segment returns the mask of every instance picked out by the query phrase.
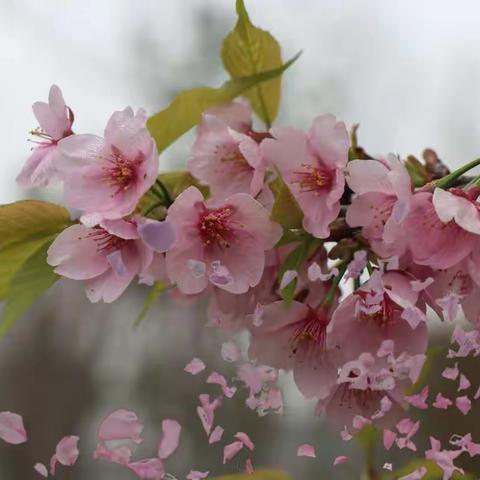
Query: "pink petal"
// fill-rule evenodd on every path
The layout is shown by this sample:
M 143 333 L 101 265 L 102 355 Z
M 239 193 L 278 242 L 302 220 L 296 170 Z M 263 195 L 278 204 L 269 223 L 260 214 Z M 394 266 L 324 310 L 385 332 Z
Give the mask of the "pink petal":
M 209 438 L 209 444 L 212 444 L 217 442 L 221 440 L 224 432 L 224 429 L 220 426 L 217 425 L 211 434 Z
M 151 458 L 129 463 L 128 466 L 140 479 L 149 480 L 163 480 L 165 475 L 163 463 L 160 459 L 156 458 Z
M 409 395 L 411 396 L 405 396 L 404 398 L 408 403 L 416 408 L 424 410 L 429 408 L 426 402 L 428 397 L 429 392 L 429 388 L 427 384 L 422 390 L 419 394 Z
M 210 374 L 210 375 L 207 379 L 207 383 L 212 384 L 216 384 L 220 385 L 224 394 L 227 398 L 232 398 L 233 396 L 236 392 L 236 387 L 232 386 L 233 387 L 228 387 L 227 382 L 224 376 L 215 371 Z
M 454 380 L 458 377 L 459 371 L 456 363 L 455 366 L 456 367 L 446 367 L 442 373 L 442 377 L 443 377 L 450 380 Z
M 222 344 L 221 351 L 221 355 L 223 359 L 224 360 L 231 363 L 238 361 L 240 358 L 240 350 L 238 346 L 233 342 L 229 341 L 231 342 L 226 342 Z
M 186 479 L 189 480 L 202 480 L 207 478 L 210 472 L 209 471 L 205 472 L 191 470 L 187 476 Z
M 23 443 L 27 441 L 27 434 L 24 426 L 22 417 L 20 415 L 6 411 L 7 412 L 0 412 L 0 438 L 6 442 L 12 444 L 19 444 Z
M 224 464 L 228 461 L 235 457 L 243 448 L 244 446 L 243 442 L 239 441 L 232 442 L 234 443 L 229 444 L 224 447 L 223 462 Z
M 60 440 L 56 447 L 56 451 L 55 455 L 58 462 L 65 466 L 70 466 L 74 465 L 78 458 L 79 453 L 78 446 L 79 436 L 66 436 Z
M 253 474 L 254 472 L 254 468 L 252 462 L 252 461 L 249 457 L 246 461 L 245 471 L 249 474 Z
M 461 374 L 460 377 L 458 391 L 460 391 L 468 389 L 471 385 L 471 384 L 467 377 L 463 374 Z
M 353 437 L 348 431 L 347 427 L 345 426 L 343 430 L 340 433 L 341 437 L 343 441 L 350 441 Z
M 198 358 L 194 358 L 185 366 L 184 371 L 193 375 L 196 375 L 205 369 L 206 367 L 205 363 L 200 359 Z
M 452 405 L 452 401 L 449 399 L 445 397 L 440 393 L 438 393 L 433 404 L 431 405 L 435 408 L 440 409 L 446 409 L 450 406 Z
M 233 436 L 242 442 L 246 447 L 253 451 L 255 447 L 254 444 L 246 433 L 242 432 L 238 432 Z
M 148 247 L 159 253 L 163 253 L 170 249 L 176 239 L 175 231 L 171 223 L 167 221 L 155 221 L 139 224 L 138 231 L 142 239 Z
M 135 412 L 128 410 L 119 409 L 106 417 L 100 425 L 98 435 L 99 439 L 103 441 L 118 440 L 130 440 L 138 444 L 142 442 L 141 434 L 143 430 L 143 426 L 139 421 Z
M 401 477 L 400 476 L 398 480 L 420 480 L 424 477 L 427 472 L 427 468 L 425 467 L 420 467 L 420 468 L 407 475 Z
M 334 460 L 333 465 L 335 466 L 341 464 L 342 464 L 348 461 L 348 457 L 346 456 L 337 456 Z
M 298 447 L 297 452 L 297 456 L 301 457 L 305 457 L 316 458 L 316 455 L 315 450 L 313 446 L 309 444 L 303 444 Z
M 36 463 L 33 468 L 34 468 L 34 470 L 42 476 L 46 478 L 48 477 L 48 471 L 46 466 L 42 463 Z
M 396 433 L 391 431 L 392 430 L 385 429 L 383 432 L 383 444 L 385 449 L 388 450 L 390 449 L 395 441 L 397 435 Z
M 287 286 L 295 279 L 298 277 L 298 272 L 293 270 L 286 270 L 283 275 L 280 283 L 280 287 L 278 287 L 282 290 Z
M 466 396 L 460 396 L 462 397 L 457 397 L 455 400 L 456 407 L 465 415 L 467 415 L 471 408 L 471 403 L 470 399 Z
M 177 449 L 179 442 L 181 430 L 181 425 L 177 421 L 169 419 L 165 419 L 162 423 L 162 428 L 163 434 L 162 438 L 160 442 L 158 453 L 159 458 L 163 460 L 167 458 Z

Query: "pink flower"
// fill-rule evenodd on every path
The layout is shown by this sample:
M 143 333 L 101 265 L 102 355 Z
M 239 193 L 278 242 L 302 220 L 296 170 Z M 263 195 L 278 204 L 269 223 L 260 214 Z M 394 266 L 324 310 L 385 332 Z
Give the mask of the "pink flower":
M 275 139 L 267 139 L 262 142 L 261 148 L 268 162 L 277 166 L 284 180 L 299 204 L 304 214 L 303 225 L 306 231 L 319 238 L 325 238 L 329 236 L 329 226 L 338 216 L 340 209 L 340 202 L 344 189 L 344 179 L 343 168 L 347 165 L 349 144 L 348 134 L 343 122 L 337 122 L 333 115 L 323 115 L 316 118 L 310 130 L 306 133 L 292 128 L 275 127 L 270 131 Z
M 6 411 L 4 412 L 0 412 L 0 438 L 7 443 L 16 445 L 19 444 L 27 442 L 27 434 L 24 426 L 22 417 L 15 413 Z
M 167 220 L 173 225 L 177 233 L 177 240 L 166 256 L 167 272 L 172 282 L 176 283 L 181 292 L 187 294 L 201 293 L 210 283 L 231 293 L 239 294 L 244 293 L 259 283 L 265 266 L 265 252 L 273 247 L 282 235 L 282 228 L 270 220 L 268 211 L 249 195 L 242 193 L 234 194 L 223 202 L 214 206 L 207 206 L 200 191 L 194 187 L 189 187 L 177 197 L 173 205 L 169 208 Z M 206 266 L 200 271 L 196 268 L 198 261 Z
M 73 225 L 62 232 L 55 240 L 49 248 L 47 261 L 51 265 L 56 267 L 54 272 L 71 279 L 85 281 L 87 297 L 93 302 L 101 300 L 105 302 L 113 302 L 122 294 L 137 274 L 141 275 L 147 271 L 154 259 L 154 251 L 160 252 L 167 250 L 175 238 L 171 227 L 168 223 L 140 219 L 104 221 L 100 226 L 90 228 L 80 224 Z
M 17 178 L 17 182 L 24 188 L 39 187 L 45 186 L 58 177 L 55 165 L 56 159 L 59 155 L 58 144 L 60 140 L 73 134 L 71 129 L 73 122 L 73 113 L 65 104 L 61 90 L 58 86 L 52 85 L 49 92 L 49 99 L 48 103 L 42 102 L 35 102 L 33 105 L 33 111 L 39 123 L 40 128 L 31 132 L 34 135 L 39 137 L 38 145 L 33 151 Z
M 307 305 L 295 301 L 288 305 L 282 301 L 278 301 L 264 307 L 262 326 L 251 329 L 251 339 L 249 353 L 250 358 L 277 368 L 293 369 L 294 379 L 299 389 L 307 398 L 316 397 L 323 398 L 328 395 L 336 379 L 336 368 L 332 359 L 331 353 L 327 348 L 327 329 L 330 319 L 328 311 L 322 307 L 317 310 Z
M 329 337 L 330 348 L 335 351 L 345 361 L 357 359 L 363 352 L 377 352 L 385 340 L 394 340 L 396 355 L 403 352 L 414 353 L 424 353 L 427 346 L 427 330 L 424 311 L 417 307 L 418 293 L 413 290 L 408 277 L 396 272 L 388 272 L 382 276 L 378 271 L 371 276 L 370 280 L 342 301 L 333 314 L 331 330 Z M 420 321 L 412 326 L 411 320 L 404 312 L 417 315 Z
M 349 225 L 353 227 L 363 227 L 362 233 L 369 241 L 374 251 L 383 257 L 395 255 L 401 255 L 405 249 L 405 236 L 402 230 L 402 223 L 409 213 L 412 194 L 411 180 L 409 175 L 400 159 L 395 155 L 389 154 L 386 160 L 355 160 L 348 163 L 346 171 L 346 177 L 348 185 L 356 194 L 347 212 L 346 219 Z
M 68 206 L 81 210 L 89 224 L 96 223 L 102 219 L 118 219 L 132 213 L 141 197 L 155 181 L 158 169 L 158 158 L 154 143 L 145 126 L 146 114 L 141 110 L 135 114 L 129 106 L 122 111 L 115 112 L 111 117 L 105 129 L 104 138 L 89 134 L 74 135 L 62 140 L 59 144 L 61 155 L 57 164 L 64 183 L 65 200 Z
M 432 201 L 432 194 L 428 192 L 420 192 L 413 195 L 410 213 L 404 222 L 404 234 L 408 241 L 409 248 L 414 262 L 420 265 L 426 265 L 436 269 L 444 269 L 454 266 L 471 253 L 476 241 L 475 235 L 465 230 L 452 220 L 447 223 L 443 222 L 439 217 Z
M 215 198 L 225 198 L 236 193 L 248 193 L 255 197 L 263 187 L 266 164 L 260 149 L 259 143 L 265 135 L 255 133 L 252 129 L 251 109 L 248 103 L 243 99 L 238 99 L 233 102 L 210 110 L 204 113 L 197 132 L 197 137 L 191 152 L 191 157 L 188 162 L 188 170 L 203 183 L 209 186 L 212 194 Z
M 361 430 L 364 426 L 373 422 L 379 426 L 388 425 L 400 418 L 403 413 L 403 390 L 414 382 L 418 376 L 419 371 L 416 367 L 416 361 L 414 357 L 403 354 L 396 358 L 391 355 L 387 358 L 375 357 L 369 353 L 364 353 L 356 360 L 347 362 L 339 371 L 336 386 L 332 388 L 328 397 L 319 400 L 317 407 L 317 414 L 325 413 L 328 421 L 339 428 L 352 427 L 356 430 Z M 384 441 L 388 444 L 391 440 L 387 435 Z

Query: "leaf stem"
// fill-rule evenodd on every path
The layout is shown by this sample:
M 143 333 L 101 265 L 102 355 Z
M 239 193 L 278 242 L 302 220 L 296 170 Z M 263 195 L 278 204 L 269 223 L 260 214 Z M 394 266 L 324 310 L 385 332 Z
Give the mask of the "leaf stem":
M 155 182 L 155 186 L 156 184 L 160 189 L 162 193 L 167 209 L 173 202 L 173 201 L 167 189 L 163 183 L 157 178 Z
M 322 301 L 320 305 L 325 307 L 331 305 L 340 282 L 342 279 L 346 271 L 348 266 L 347 261 L 339 266 L 339 272 L 332 283 L 328 291 Z
M 444 189 L 449 187 L 453 181 L 468 171 L 477 166 L 480 165 L 480 158 L 472 161 L 468 163 L 451 173 L 440 179 L 433 182 L 432 183 L 433 186 Z
M 150 213 L 157 208 L 161 206 L 164 206 L 164 204 L 163 200 L 159 200 L 161 201 L 156 202 L 148 207 L 142 214 L 142 216 L 146 216 Z

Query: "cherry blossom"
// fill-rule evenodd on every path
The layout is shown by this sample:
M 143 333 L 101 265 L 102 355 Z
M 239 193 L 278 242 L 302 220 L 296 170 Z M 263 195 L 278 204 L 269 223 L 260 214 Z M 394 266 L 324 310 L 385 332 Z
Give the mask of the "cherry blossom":
M 35 102 L 32 108 L 40 127 L 31 132 L 34 137 L 38 138 L 37 145 L 28 159 L 23 168 L 17 177 L 17 181 L 23 188 L 40 187 L 45 187 L 51 182 L 58 179 L 57 167 L 56 162 L 59 155 L 59 141 L 73 134 L 72 130 L 73 118 L 73 113 L 70 108 L 66 106 L 61 90 L 58 86 L 52 85 L 50 89 L 48 103 L 42 102 Z
M 141 109 L 135 114 L 129 106 L 122 111 L 115 112 L 108 121 L 103 138 L 90 134 L 71 135 L 58 143 L 61 154 L 57 163 L 60 176 L 64 182 L 65 201 L 70 207 L 82 210 L 86 222 L 91 225 L 103 219 L 118 219 L 132 213 L 141 197 L 155 181 L 158 171 L 158 158 L 154 143 L 146 128 L 146 113 Z
M 348 134 L 343 122 L 338 122 L 333 115 L 321 115 L 315 119 L 311 128 L 307 133 L 288 127 L 275 127 L 270 131 L 274 138 L 264 140 L 261 145 L 261 149 L 268 162 L 277 166 L 283 178 L 299 204 L 304 214 L 303 225 L 306 231 L 319 238 L 326 238 L 329 234 L 329 226 L 337 217 L 340 211 L 340 199 L 343 193 L 345 183 L 343 169 L 347 165 L 349 143 Z
M 223 203 L 212 206 L 206 205 L 200 191 L 194 187 L 189 187 L 175 201 L 169 210 L 167 219 L 174 227 L 177 233 L 177 239 L 166 255 L 167 271 L 170 278 L 184 294 L 201 293 L 210 283 L 231 293 L 240 294 L 257 285 L 261 279 L 265 263 L 265 252 L 271 249 L 281 237 L 281 227 L 270 220 L 268 211 L 249 195 L 241 193 L 230 196 Z M 198 276 L 192 271 L 189 260 L 202 261 L 206 267 L 205 275 Z

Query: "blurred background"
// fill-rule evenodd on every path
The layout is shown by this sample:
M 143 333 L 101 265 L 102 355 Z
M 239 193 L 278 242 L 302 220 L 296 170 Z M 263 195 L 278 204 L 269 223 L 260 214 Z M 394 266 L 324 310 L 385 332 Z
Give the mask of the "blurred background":
M 207 391 L 201 380 L 180 372 L 194 355 L 225 371 L 219 357 L 220 336 L 204 328 L 205 318 L 203 304 L 179 306 L 164 299 L 151 312 L 137 331 L 131 325 L 143 302 L 146 290 L 134 287 L 114 306 L 88 304 L 80 284 L 60 281 L 14 328 L 0 344 L 0 410 L 12 410 L 24 415 L 31 441 L 19 447 L 0 445 L 0 478 L 35 479 L 32 467 L 36 461 L 46 462 L 62 435 L 80 434 L 82 455 L 76 468 L 59 470 L 58 478 L 75 479 L 129 480 L 135 477 L 124 469 L 91 460 L 96 426 L 103 416 L 117 408 L 134 408 L 145 421 L 147 439 L 137 455 L 151 455 L 163 417 L 177 417 L 186 428 L 181 448 L 168 463 L 168 470 L 183 479 L 190 467 L 218 474 L 244 469 L 244 458 L 220 468 L 221 446 L 209 448 L 195 412 L 198 394 Z M 480 149 L 480 31 L 478 27 L 480 4 L 472 0 L 435 0 L 388 2 L 380 0 L 245 0 L 253 22 L 274 34 L 283 47 L 284 59 L 303 49 L 303 56 L 284 76 L 283 104 L 278 122 L 306 128 L 317 113 L 332 112 L 349 125 L 360 122 L 359 141 L 371 154 L 392 152 L 420 156 L 424 147 L 433 147 L 449 166 L 456 167 L 478 156 Z M 149 113 L 162 109 L 179 90 L 201 85 L 218 85 L 227 79 L 218 57 L 222 40 L 235 23 L 234 0 L 47 0 L 1 0 L 0 5 L 0 139 L 2 144 L 0 187 L 0 204 L 26 198 L 62 199 L 55 187 L 45 192 L 18 190 L 14 180 L 29 152 L 28 131 L 37 126 L 30 107 L 35 100 L 46 100 L 50 84 L 57 83 L 76 115 L 75 132 L 101 133 L 110 113 L 127 105 L 146 108 Z M 343 443 L 318 419 L 311 420 L 314 406 L 299 397 L 286 376 L 286 416 L 258 418 L 243 407 L 243 394 L 227 402 L 219 415 L 219 423 L 227 427 L 225 441 L 239 429 L 249 433 L 257 445 L 254 455 L 254 465 L 286 468 L 296 479 L 315 478 L 357 479 L 363 452 Z M 192 138 L 190 133 L 160 158 L 163 170 L 183 167 Z M 447 438 L 453 423 L 458 434 L 471 429 L 458 412 L 445 425 L 445 417 L 434 417 L 424 420 Z M 297 459 L 296 446 L 307 441 L 316 445 L 318 460 Z M 349 464 L 332 469 L 332 459 L 342 453 L 350 456 Z M 432 341 L 442 344 L 448 336 L 448 328 Z

